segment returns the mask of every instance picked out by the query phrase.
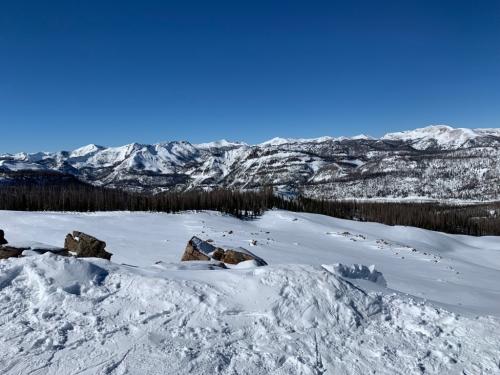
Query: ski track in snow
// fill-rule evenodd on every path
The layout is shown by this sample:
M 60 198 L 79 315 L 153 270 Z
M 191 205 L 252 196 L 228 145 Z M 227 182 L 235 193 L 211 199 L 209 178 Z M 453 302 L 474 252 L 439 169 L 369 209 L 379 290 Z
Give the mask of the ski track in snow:
M 2 211 L 0 215 L 0 224 L 10 242 L 36 240 L 60 247 L 65 234 L 74 229 L 85 231 L 107 241 L 113 260 L 63 258 L 50 254 L 0 261 L 0 374 L 370 374 L 500 374 L 500 270 L 500 241 L 495 237 L 478 238 L 449 235 L 417 229 L 335 219 L 318 215 L 273 211 L 254 221 L 241 221 L 216 213 L 187 213 L 174 215 L 141 213 L 107 213 L 85 214 L 10 212 Z M 258 240 L 251 250 L 269 262 L 271 266 L 253 269 L 209 270 L 199 265 L 177 264 L 186 243 L 193 234 L 222 245 L 249 247 L 252 240 Z M 334 263 L 374 265 L 376 269 L 344 266 Z

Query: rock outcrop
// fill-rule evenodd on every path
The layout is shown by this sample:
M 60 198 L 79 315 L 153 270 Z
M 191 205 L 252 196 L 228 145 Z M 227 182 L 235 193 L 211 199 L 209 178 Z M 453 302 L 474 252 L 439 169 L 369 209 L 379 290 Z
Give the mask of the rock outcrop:
M 208 261 L 212 260 L 234 265 L 245 261 L 252 260 L 259 266 L 264 266 L 268 264 L 261 258 L 247 250 L 239 247 L 238 250 L 230 249 L 224 249 L 213 245 L 207 241 L 202 240 L 195 236 L 190 239 L 182 256 L 181 261 Z
M 0 259 L 5 259 L 13 257 L 19 257 L 21 254 L 23 250 L 22 249 L 18 249 L 8 246 L 4 246 L 9 243 L 8 242 L 5 238 L 5 234 L 3 230 L 0 229 Z
M 0 259 L 5 259 L 13 257 L 17 257 L 21 256 L 21 255 L 24 250 L 25 249 L 20 249 L 7 246 L 0 246 Z
M 204 241 L 195 236 L 189 240 L 189 241 L 185 249 L 185 251 L 180 261 L 207 261 L 211 259 L 210 253 L 215 252 L 216 248 L 212 245 L 206 241 Z
M 96 257 L 106 259 L 110 261 L 112 254 L 105 250 L 106 243 L 94 237 L 84 233 L 76 231 L 72 231 L 74 233 L 66 235 L 64 248 L 78 257 Z
M 253 257 L 249 255 L 242 252 L 237 251 L 229 249 L 225 251 L 224 255 L 223 260 L 224 263 L 233 264 L 237 264 L 241 262 L 254 259 Z
M 105 250 L 106 243 L 87 234 L 76 231 L 66 236 L 64 248 L 49 245 L 34 241 L 29 241 L 21 243 L 15 243 L 8 245 L 8 241 L 6 240 L 4 231 L 0 229 L 0 259 L 5 259 L 13 257 L 20 257 L 26 255 L 43 254 L 48 252 L 59 255 L 65 256 L 88 257 L 98 257 L 110 260 L 113 255 Z
M 7 244 L 8 242 L 5 238 L 5 236 L 4 231 L 0 229 L 0 246 L 3 245 Z

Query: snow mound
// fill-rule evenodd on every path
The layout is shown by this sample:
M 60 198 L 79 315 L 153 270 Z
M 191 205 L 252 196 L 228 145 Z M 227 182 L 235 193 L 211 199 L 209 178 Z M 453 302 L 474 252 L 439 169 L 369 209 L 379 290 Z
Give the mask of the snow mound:
M 53 293 L 61 292 L 79 295 L 84 291 L 94 287 L 100 286 L 108 274 L 108 271 L 92 263 L 78 260 L 70 257 L 59 257 L 48 252 L 43 255 L 35 256 L 33 255 L 22 259 L 22 266 L 10 267 L 8 262 L 0 262 L 0 269 L 1 273 L 0 280 L 0 291 L 4 291 L 7 287 L 17 286 L 18 281 L 23 283 L 23 287 L 36 294 L 38 298 L 31 300 L 44 303 L 49 299 Z
M 321 266 L 286 265 L 261 268 L 213 271 L 209 269 L 173 269 L 166 266 L 144 268 L 117 265 L 107 261 L 58 257 L 48 253 L 44 255 L 6 260 L 0 262 L 0 374 L 42 373 L 47 374 L 108 374 L 112 373 L 185 374 L 309 374 L 338 373 L 361 374 L 376 372 L 381 374 L 426 372 L 431 373 L 490 373 L 496 370 L 500 338 L 490 333 L 498 331 L 500 324 L 491 318 L 466 319 L 440 309 L 393 295 L 384 297 L 364 291 Z
M 183 271 L 188 270 L 192 271 L 201 270 L 219 270 L 224 268 L 224 266 L 221 262 L 209 261 L 191 261 L 175 263 L 169 263 L 160 261 L 155 263 L 153 267 L 157 269 L 167 270 L 172 271 L 177 270 L 177 271 L 181 270 Z
M 342 264 L 338 263 L 333 265 L 323 265 L 323 267 L 329 271 L 346 278 L 357 279 L 362 279 L 370 281 L 383 286 L 387 286 L 387 283 L 382 273 L 376 270 L 374 265 L 368 267 L 364 265 L 356 264 L 349 266 Z

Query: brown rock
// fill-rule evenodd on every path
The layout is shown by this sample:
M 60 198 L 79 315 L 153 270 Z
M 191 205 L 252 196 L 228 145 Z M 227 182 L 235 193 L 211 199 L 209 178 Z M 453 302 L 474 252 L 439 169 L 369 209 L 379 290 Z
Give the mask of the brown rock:
M 0 259 L 5 259 L 13 257 L 20 257 L 22 253 L 25 249 L 15 248 L 6 246 L 2 246 L 1 248 L 0 246 Z
M 5 239 L 4 235 L 4 231 L 0 229 L 0 245 L 4 245 L 8 243 L 9 242 Z
M 76 254 L 77 257 L 96 257 L 106 259 L 110 261 L 112 254 L 105 250 L 106 244 L 105 242 L 87 234 L 77 231 L 73 231 L 73 233 L 66 236 L 65 243 L 65 249 Z
M 78 250 L 78 241 L 74 239 L 73 235 L 71 234 L 67 234 L 66 239 L 65 237 L 64 248 L 67 249 L 69 251 L 76 253 Z
M 211 259 L 209 254 L 215 251 L 215 247 L 206 241 L 204 241 L 195 236 L 190 239 L 187 245 L 184 253 L 180 261 L 206 261 Z
M 233 250 L 226 250 L 224 254 L 223 262 L 225 263 L 232 264 L 237 264 L 241 262 L 254 259 L 255 258 L 249 255 L 250 254 L 245 254 L 245 253 Z
M 215 252 L 212 254 L 212 258 L 219 261 L 222 261 L 224 257 L 225 253 L 224 249 L 220 248 L 216 248 Z
M 250 260 L 254 260 L 258 266 L 263 266 L 268 264 L 265 261 L 252 253 L 246 249 L 240 248 L 237 250 L 225 250 L 219 247 L 216 247 L 207 241 L 204 241 L 194 235 L 188 243 L 181 260 L 184 261 L 211 261 L 209 260 L 221 261 L 228 264 L 237 264 L 244 261 Z

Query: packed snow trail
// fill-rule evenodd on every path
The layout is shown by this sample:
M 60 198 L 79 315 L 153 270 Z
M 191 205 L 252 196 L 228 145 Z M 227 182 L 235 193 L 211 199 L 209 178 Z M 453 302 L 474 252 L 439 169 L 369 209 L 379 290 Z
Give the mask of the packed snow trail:
M 393 294 L 368 293 L 328 270 L 340 267 L 301 265 L 279 265 L 246 270 L 207 270 L 198 264 L 181 266 L 167 263 L 141 268 L 118 265 L 104 260 L 68 258 L 47 254 L 0 261 L 0 374 L 312 374 L 384 374 L 405 373 L 460 374 L 498 373 L 500 323 L 496 318 L 480 317 L 474 319 L 457 315 L 426 303 Z

